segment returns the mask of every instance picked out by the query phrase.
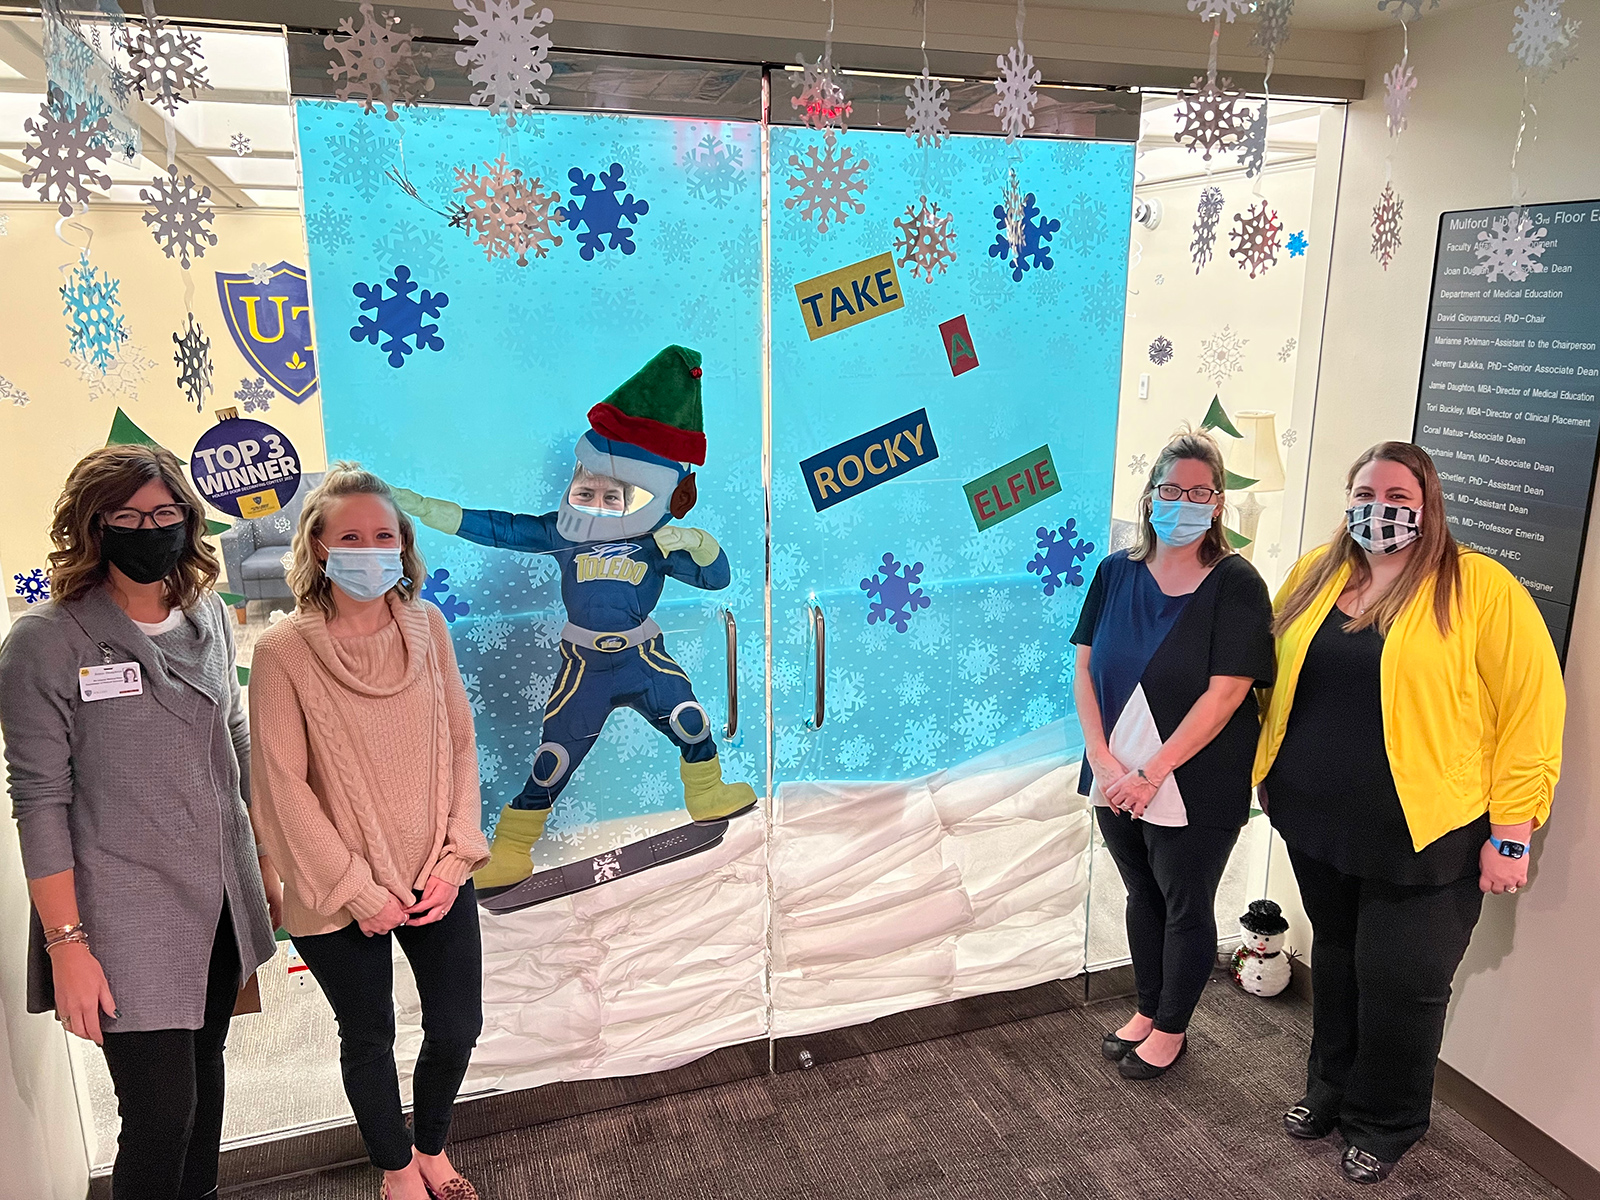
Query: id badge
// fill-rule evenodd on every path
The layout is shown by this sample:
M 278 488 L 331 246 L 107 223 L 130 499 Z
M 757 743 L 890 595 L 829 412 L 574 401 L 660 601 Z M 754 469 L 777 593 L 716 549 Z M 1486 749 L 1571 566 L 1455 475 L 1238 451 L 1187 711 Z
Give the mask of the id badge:
M 79 684 L 81 700 L 87 702 L 120 697 L 141 695 L 143 691 L 141 665 L 137 662 L 126 662 L 79 667 Z

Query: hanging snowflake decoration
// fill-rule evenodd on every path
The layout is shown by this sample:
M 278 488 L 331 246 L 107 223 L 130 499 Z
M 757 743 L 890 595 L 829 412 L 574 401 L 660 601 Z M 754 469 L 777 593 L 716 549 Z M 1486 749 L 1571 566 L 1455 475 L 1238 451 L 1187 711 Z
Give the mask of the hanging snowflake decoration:
M 1268 127 L 1268 104 L 1264 101 L 1257 109 L 1238 145 L 1238 158 L 1247 178 L 1254 178 L 1264 170 L 1266 158 Z
M 1148 358 L 1151 363 L 1158 366 L 1163 366 L 1170 362 L 1174 355 L 1174 345 L 1166 336 L 1158 336 L 1150 344 L 1148 348 Z
M 797 58 L 803 70 L 795 86 L 796 92 L 790 99 L 791 106 L 800 113 L 803 124 L 816 131 L 839 129 L 845 131 L 851 110 L 842 82 L 842 77 L 831 62 L 831 50 L 828 50 L 814 63 L 807 63 L 803 57 Z
M 252 379 L 248 377 L 241 379 L 241 387 L 233 393 L 235 399 L 242 401 L 244 412 L 259 411 L 267 411 L 275 392 L 263 376 Z
M 1287 362 L 1293 355 L 1298 341 L 1293 337 L 1289 337 L 1278 351 L 1277 357 L 1280 362 Z M 1283 436 L 1285 446 L 1292 446 L 1295 435 L 1293 430 L 1286 430 Z
M 1190 12 L 1198 14 L 1202 20 L 1207 21 L 1223 18 L 1229 23 L 1233 23 L 1237 17 L 1249 15 L 1256 10 L 1257 0 L 1187 0 L 1187 7 Z
M 938 205 L 921 196 L 919 205 L 908 205 L 905 214 L 893 222 L 899 231 L 894 248 L 902 256 L 897 260 L 900 266 L 910 266 L 913 277 L 921 273 L 927 283 L 931 284 L 935 273 L 943 274 L 957 256 L 953 246 L 956 234 L 952 227 L 953 215 L 940 213 Z
M 549 103 L 550 95 L 537 85 L 548 82 L 553 68 L 547 57 L 553 44 L 550 34 L 542 31 L 554 20 L 551 10 L 529 0 L 453 0 L 454 6 L 465 17 L 454 26 L 455 37 L 473 44 L 455 52 L 457 65 L 468 68 L 468 80 L 478 87 L 469 97 L 474 105 L 487 105 L 492 115 L 505 115 L 508 129 L 515 126 L 517 112 L 529 112 Z
M 1193 227 L 1194 235 L 1190 248 L 1192 261 L 1197 274 L 1212 258 L 1218 223 L 1224 206 L 1224 199 L 1220 188 L 1210 186 L 1203 189 L 1198 205 L 1196 221 Z
M 722 209 L 747 186 L 748 176 L 744 169 L 742 150 L 738 145 L 713 133 L 708 133 L 685 155 L 684 168 L 689 195 L 715 208 Z
M 476 244 L 484 248 L 487 261 L 515 256 L 518 267 L 528 265 L 528 251 L 538 258 L 545 258 L 552 247 L 562 245 L 562 237 L 554 230 L 566 221 L 566 213 L 558 207 L 560 193 L 543 191 L 539 178 L 525 180 L 520 170 L 508 169 L 504 153 L 493 162 L 484 164 L 485 174 L 480 177 L 476 166 L 467 169 L 455 168 L 455 192 L 463 195 L 460 211 L 466 228 L 476 233 Z
M 102 144 L 111 129 L 104 116 L 90 122 L 87 106 L 80 103 L 71 113 L 64 94 L 56 85 L 50 85 L 47 102 L 41 105 L 38 118 L 30 118 L 23 122 L 23 130 L 38 142 L 23 145 L 21 156 L 31 164 L 21 175 L 21 184 L 31 189 L 37 182 L 41 201 L 58 201 L 57 210 L 62 216 L 71 216 L 76 205 L 87 205 L 92 189 L 104 190 L 110 187 L 110 177 L 95 169 L 95 162 L 106 162 L 108 155 Z
M 1025 228 L 1026 206 L 1015 168 L 1009 169 L 1000 209 L 996 215 L 1004 220 L 1000 228 L 1013 257 L 1020 254 L 1025 240 Z
M 919 147 L 940 146 L 949 134 L 949 90 L 939 80 L 932 78 L 925 66 L 925 70 L 906 87 L 905 92 L 909 102 L 906 108 L 907 136 L 913 138 Z
M 1054 265 L 1048 244 L 1060 227 L 1060 221 L 1042 217 L 1031 192 L 1021 197 L 1020 220 L 1012 208 L 1015 175 L 1012 171 L 1005 202 L 993 209 L 999 233 L 989 249 L 989 255 L 1011 266 L 1013 282 L 1019 282 L 1030 269 L 1052 270 Z
M 250 155 L 252 151 L 251 139 L 241 132 L 235 132 L 230 139 L 230 146 L 238 157 L 242 157 Z
M 1474 252 L 1480 261 L 1478 265 L 1468 269 L 1468 273 L 1484 276 L 1487 283 L 1502 277 L 1513 282 L 1523 282 L 1532 274 L 1545 272 L 1546 266 L 1539 259 L 1547 248 L 1545 241 L 1549 230 L 1545 227 L 1534 228 L 1531 219 L 1519 208 L 1514 208 L 1507 214 L 1492 221 L 1490 229 L 1479 232 Z
M 1295 0 L 1263 0 L 1259 7 L 1259 23 L 1250 43 L 1259 50 L 1263 58 L 1271 58 L 1289 38 L 1289 22 Z
M 815 220 L 818 233 L 826 233 L 830 219 L 840 225 L 851 212 L 859 214 L 865 211 L 865 204 L 858 198 L 867 188 L 864 174 L 870 164 L 867 159 L 857 159 L 849 147 L 836 147 L 836 134 L 830 129 L 824 133 L 824 148 L 820 153 L 816 146 L 807 147 L 804 159 L 794 153 L 789 156 L 789 166 L 796 172 L 785 181 L 794 193 L 783 202 L 787 209 L 798 210 L 802 220 Z
M 1377 0 L 1377 9 L 1381 12 L 1387 11 L 1395 18 L 1402 21 L 1419 19 L 1423 15 L 1425 0 Z M 1431 0 L 1429 8 L 1437 8 L 1441 0 Z M 1409 18 L 1406 11 L 1410 12 Z
M 1198 371 L 1218 386 L 1242 369 L 1243 348 L 1248 344 L 1248 339 L 1240 337 L 1232 331 L 1230 326 L 1226 325 L 1220 332 L 1207 339 L 1202 339 Z
M 177 385 L 198 412 L 202 410 L 206 394 L 213 390 L 212 376 L 213 366 L 210 351 L 211 344 L 192 314 L 188 313 L 183 334 L 173 333 L 172 338 L 177 347 L 173 360 L 179 369 Z
M 1411 93 L 1417 86 L 1416 76 L 1406 61 L 1402 60 L 1384 75 L 1385 92 L 1384 101 L 1387 129 L 1391 137 L 1397 137 L 1405 130 L 1408 120 Z
M 337 35 L 329 34 L 323 40 L 325 49 L 338 52 L 339 61 L 331 62 L 327 73 L 336 81 L 335 96 L 340 101 L 360 99 L 364 112 L 371 114 L 379 102 L 385 106 L 387 120 L 398 120 L 395 104 L 414 105 L 433 89 L 434 79 L 422 76 L 416 56 L 414 39 L 421 30 L 399 31 L 399 18 L 391 10 L 375 16 L 371 0 L 363 0 L 358 9 L 362 24 L 356 29 L 353 17 L 340 18 Z
M 1244 97 L 1242 92 L 1230 90 L 1231 79 L 1224 78 L 1219 86 L 1214 80 L 1203 80 L 1196 75 L 1191 91 L 1181 93 L 1176 112 L 1178 127 L 1173 139 L 1191 152 L 1200 151 L 1204 161 L 1209 161 L 1213 154 L 1233 150 L 1245 134 L 1249 110 L 1239 107 Z
M 1007 142 L 1013 142 L 1035 124 L 1034 109 L 1038 101 L 1037 86 L 1043 77 L 1035 67 L 1034 61 L 1020 40 L 1003 56 L 996 56 L 1000 74 L 994 85 L 997 96 L 993 111 L 999 120 Z
M 207 75 L 198 35 L 184 30 L 160 18 L 147 18 L 140 24 L 128 23 L 124 30 L 124 45 L 128 55 L 133 86 L 144 100 L 174 117 L 180 105 L 196 97 L 199 90 L 212 88 Z
M 1515 21 L 1512 40 L 1507 49 L 1519 59 L 1528 74 L 1543 80 L 1558 71 L 1575 57 L 1575 45 L 1580 22 L 1575 19 L 1564 19 L 1562 15 L 1563 0 L 1524 0 L 1514 11 Z
M 1235 227 L 1230 231 L 1230 239 L 1234 244 L 1229 250 L 1229 256 L 1237 259 L 1241 270 L 1248 270 L 1250 278 L 1254 279 L 1276 263 L 1278 250 L 1282 248 L 1282 223 L 1277 213 L 1263 200 L 1250 207 L 1247 213 L 1234 214 Z
M 70 352 L 81 357 L 103 375 L 128 337 L 118 298 L 119 282 L 89 264 L 89 252 L 84 249 L 76 266 L 60 289 L 68 328 Z
M 145 375 L 157 363 L 132 342 L 124 341 L 116 354 L 103 370 L 86 354 L 75 350 L 63 361 L 63 365 L 75 371 L 88 388 L 88 399 L 93 402 L 110 395 L 125 395 L 137 401 L 139 388 Z
M 1286 246 L 1291 258 L 1304 256 L 1309 245 L 1304 231 L 1296 231 L 1287 239 Z
M 1401 244 L 1400 236 L 1403 202 L 1394 191 L 1391 184 L 1387 183 L 1373 211 L 1372 224 L 1373 232 L 1371 252 L 1378 260 L 1381 266 L 1386 270 Z
M 208 247 L 216 245 L 219 237 L 208 228 L 216 216 L 210 203 L 211 191 L 209 185 L 196 190 L 194 177 L 185 174 L 180 180 L 174 164 L 168 167 L 164 176 L 157 176 L 152 181 L 152 189 L 141 188 L 140 197 L 148 206 L 141 219 L 149 226 L 156 242 L 164 248 L 167 257 L 179 256 L 183 269 L 189 269 L 191 251 L 195 259 L 203 257 Z

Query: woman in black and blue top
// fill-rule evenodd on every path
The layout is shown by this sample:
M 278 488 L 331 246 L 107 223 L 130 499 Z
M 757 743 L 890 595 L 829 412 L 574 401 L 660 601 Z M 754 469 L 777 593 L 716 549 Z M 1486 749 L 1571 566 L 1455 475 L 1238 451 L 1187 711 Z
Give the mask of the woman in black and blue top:
M 1156 1079 L 1185 1052 L 1187 1025 L 1214 965 L 1217 939 L 1214 910 L 1217 885 L 1250 807 L 1251 771 L 1260 722 L 1252 686 L 1270 686 L 1274 673 L 1271 602 L 1266 586 L 1249 562 L 1231 552 L 1222 524 L 1224 465 L 1216 443 L 1205 433 L 1182 433 L 1159 454 L 1140 500 L 1141 538 L 1136 548 L 1108 556 L 1097 569 L 1071 641 L 1078 645 L 1074 694 L 1086 749 L 1079 791 L 1092 796 L 1103 837 L 1127 889 L 1126 923 L 1138 994 L 1138 1012 L 1102 1042 L 1102 1051 L 1128 1079 Z

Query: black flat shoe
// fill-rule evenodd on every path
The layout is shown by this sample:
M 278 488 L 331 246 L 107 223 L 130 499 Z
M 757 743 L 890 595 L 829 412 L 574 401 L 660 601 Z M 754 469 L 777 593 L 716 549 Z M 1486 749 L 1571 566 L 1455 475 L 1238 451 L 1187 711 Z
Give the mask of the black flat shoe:
M 1113 1032 L 1103 1035 L 1101 1048 L 1103 1057 L 1108 1061 L 1117 1062 L 1135 1047 L 1142 1044 L 1143 1039 L 1135 1040 L 1123 1039 Z
M 1352 1145 L 1347 1147 L 1341 1160 L 1341 1168 L 1345 1177 L 1353 1183 L 1364 1185 L 1376 1184 L 1386 1179 L 1397 1164 L 1393 1162 L 1386 1162 Z
M 1285 1131 L 1291 1138 L 1310 1141 L 1323 1139 L 1335 1129 L 1336 1122 L 1319 1118 L 1309 1107 L 1303 1104 L 1298 1104 L 1283 1114 L 1282 1120 Z
M 1135 1049 L 1129 1051 L 1118 1063 L 1119 1074 L 1125 1079 L 1140 1081 L 1154 1080 L 1162 1076 L 1184 1056 L 1187 1050 L 1188 1042 L 1186 1037 L 1173 1061 L 1166 1066 L 1157 1066 L 1141 1058 Z

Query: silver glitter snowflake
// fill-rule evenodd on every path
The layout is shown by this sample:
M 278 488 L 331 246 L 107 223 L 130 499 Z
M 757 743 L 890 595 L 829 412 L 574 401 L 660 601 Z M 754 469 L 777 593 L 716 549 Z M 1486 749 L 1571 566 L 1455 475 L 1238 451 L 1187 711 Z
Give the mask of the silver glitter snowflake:
M 242 157 L 250 155 L 252 151 L 251 139 L 241 132 L 235 132 L 230 139 L 230 146 L 238 157 Z
M 151 188 L 141 188 L 140 197 L 148 206 L 141 219 L 149 226 L 156 242 L 164 248 L 167 257 L 179 257 L 183 268 L 189 268 L 191 252 L 196 259 L 203 257 L 208 247 L 217 245 L 218 237 L 209 227 L 216 216 L 210 202 L 211 190 L 208 185 L 196 189 L 194 177 L 186 174 L 180 179 L 175 165 L 168 167 L 165 175 L 154 177 Z
M 244 412 L 259 411 L 267 411 L 275 394 L 274 390 L 262 376 L 252 379 L 248 377 L 241 379 L 241 386 L 233 394 L 235 399 L 242 401 Z
M 1248 339 L 1240 337 L 1232 331 L 1230 326 L 1225 325 L 1219 333 L 1201 341 L 1198 372 L 1219 386 L 1242 369 L 1243 348 L 1248 344 Z
M 1042 77 L 1020 39 L 1004 56 L 998 56 L 996 61 L 1000 74 L 994 85 L 997 96 L 993 111 L 999 119 L 1007 142 L 1013 142 L 1035 124 L 1034 109 L 1038 101 L 1037 87 Z
M 128 56 L 133 86 L 144 100 L 173 117 L 180 105 L 196 97 L 199 90 L 213 88 L 208 78 L 198 35 L 184 30 L 161 18 L 152 17 L 138 24 L 128 23 L 124 30 L 124 43 Z
M 414 105 L 433 89 L 434 79 L 422 75 L 416 56 L 414 39 L 421 30 L 402 31 L 398 28 L 400 19 L 391 10 L 375 15 L 371 0 L 363 0 L 359 7 L 360 27 L 349 16 L 339 20 L 338 33 L 325 36 L 324 48 L 338 53 L 340 60 L 330 63 L 328 73 L 336 82 L 335 95 L 341 102 L 359 98 L 366 113 L 371 114 L 379 102 L 385 106 L 387 120 L 398 120 L 395 104 Z
M 1224 199 L 1220 188 L 1210 186 L 1203 189 L 1198 203 L 1196 220 L 1193 227 L 1194 237 L 1190 245 L 1191 257 L 1197 274 L 1212 258 L 1218 223 L 1224 206 Z
M 213 390 L 212 377 L 213 367 L 210 352 L 211 344 L 192 314 L 186 316 L 186 325 L 182 334 L 174 333 L 171 338 L 178 347 L 174 355 L 174 362 L 178 367 L 177 386 L 183 391 L 189 402 L 195 405 L 197 412 L 202 410 L 206 394 Z
M 1391 184 L 1387 183 L 1373 211 L 1371 253 L 1378 259 L 1380 266 L 1386 270 L 1401 244 L 1400 234 L 1403 211 L 1403 202 L 1394 191 Z
M 87 205 L 93 189 L 103 190 L 110 187 L 110 177 L 96 169 L 95 162 L 106 162 L 108 155 L 101 142 L 109 132 L 109 122 L 103 117 L 89 122 L 87 105 L 80 104 L 71 110 L 63 91 L 51 84 L 47 102 L 41 105 L 38 118 L 30 118 L 23 122 L 23 131 L 38 141 L 23 145 L 22 158 L 31 164 L 21 175 L 21 185 L 31 189 L 37 183 L 41 201 L 58 201 L 57 210 L 62 216 L 71 216 L 76 205 Z
M 1527 73 L 1541 80 L 1557 72 L 1575 57 L 1576 38 L 1581 24 L 1578 20 L 1564 18 L 1562 14 L 1564 0 L 1525 0 L 1514 9 L 1515 22 L 1512 39 L 1508 46 L 1509 51 L 1518 58 Z
M 1409 0 L 1377 0 L 1377 9 L 1381 12 L 1387 12 L 1392 16 L 1401 21 L 1420 19 L 1423 14 L 1425 3 L 1429 9 L 1438 8 L 1440 0 Z
M 487 105 L 492 115 L 505 115 L 508 128 L 515 125 L 517 112 L 528 112 L 549 103 L 549 94 L 537 85 L 547 82 L 553 69 L 548 57 L 553 41 L 546 29 L 554 19 L 551 10 L 530 0 L 452 0 L 464 17 L 455 26 L 456 38 L 475 43 L 456 52 L 456 64 L 468 68 L 468 79 L 477 86 L 470 98 L 474 105 Z
M 1202 20 L 1210 21 L 1219 18 L 1225 18 L 1228 23 L 1234 22 L 1236 17 L 1248 15 L 1256 10 L 1256 0 L 1187 0 L 1187 7 L 1190 12 L 1198 14 Z
M 1147 351 L 1149 360 L 1154 365 L 1163 366 L 1170 362 L 1174 355 L 1174 346 L 1170 339 L 1164 336 L 1158 336 L 1150 343 Z
M 81 356 L 103 375 L 128 337 L 118 298 L 119 281 L 90 265 L 88 250 L 83 250 L 78 263 L 60 288 L 69 334 L 69 349 L 75 355 Z
M 802 57 L 797 58 L 803 70 L 795 84 L 795 94 L 790 99 L 791 106 L 800 114 L 803 124 L 812 129 L 820 131 L 837 129 L 846 130 L 851 107 L 846 95 L 841 76 L 832 63 L 830 48 L 813 63 L 809 63 Z
M 1213 154 L 1234 149 L 1245 134 L 1249 110 L 1240 108 L 1244 93 L 1230 89 L 1231 79 L 1224 78 L 1220 83 L 1195 76 L 1191 91 L 1181 93 L 1176 112 L 1178 127 L 1173 139 L 1193 152 L 1200 151 L 1204 161 L 1209 161 Z
M 1229 250 L 1229 256 L 1237 260 L 1241 270 L 1247 270 L 1252 280 L 1277 263 L 1277 251 L 1282 248 L 1282 223 L 1277 212 L 1263 200 L 1249 207 L 1247 213 L 1234 214 L 1234 227 L 1230 232 L 1230 240 L 1234 243 Z
M 870 164 L 867 159 L 857 158 L 849 147 L 838 146 L 835 131 L 829 129 L 824 132 L 824 147 L 821 151 L 814 145 L 807 148 L 804 157 L 791 153 L 788 162 L 794 173 L 786 181 L 793 194 L 784 200 L 785 209 L 799 210 L 799 216 L 808 221 L 815 219 L 818 233 L 827 233 L 830 219 L 840 225 L 851 212 L 859 214 L 865 211 L 865 204 L 858 197 L 868 188 L 864 175 Z
M 537 258 L 544 258 L 552 247 L 562 245 L 562 237 L 554 230 L 567 220 L 565 212 L 557 206 L 561 197 L 556 191 L 545 192 L 538 177 L 525 178 L 520 170 L 509 168 L 503 153 L 493 163 L 484 163 L 485 173 L 479 177 L 476 165 L 468 169 L 456 168 L 454 191 L 462 195 L 459 212 L 463 224 L 476 234 L 476 244 L 484 248 L 487 261 L 516 256 L 517 266 L 527 266 L 529 250 Z
M 1268 130 L 1268 104 L 1264 101 L 1258 108 L 1237 148 L 1238 158 L 1247 178 L 1253 178 L 1260 174 L 1265 167 Z
M 1278 351 L 1278 361 L 1287 362 L 1294 354 L 1297 344 L 1297 338 L 1289 337 Z M 1295 435 L 1291 429 L 1284 433 L 1284 446 L 1292 446 Z
M 1015 167 L 1008 169 L 1007 180 L 1002 199 L 1001 213 L 1003 221 L 1003 236 L 1010 247 L 1012 259 L 1020 259 L 1026 243 L 1026 198 L 1020 186 Z
M 1509 213 L 1492 221 L 1490 228 L 1479 232 L 1474 252 L 1480 261 L 1478 265 L 1468 269 L 1468 273 L 1484 276 L 1487 283 L 1502 277 L 1513 282 L 1524 282 L 1530 274 L 1544 273 L 1547 267 L 1539 260 L 1547 248 L 1545 241 L 1549 230 L 1542 226 L 1535 229 L 1532 220 L 1519 208 L 1513 208 Z
M 914 138 L 918 146 L 940 146 L 948 135 L 949 113 L 948 104 L 950 96 L 949 90 L 939 80 L 932 78 L 926 69 L 906 87 L 905 92 L 909 102 L 906 109 L 907 127 L 906 136 Z
M 957 256 L 953 245 L 956 237 L 952 214 L 941 214 L 938 205 L 922 195 L 919 204 L 907 206 L 905 214 L 892 222 L 899 231 L 894 248 L 899 255 L 898 266 L 910 266 L 913 277 L 921 273 L 926 282 L 931 284 L 935 273 L 944 274 L 949 264 L 955 261 Z
M 1290 18 L 1295 0 L 1264 0 L 1259 7 L 1259 22 L 1250 43 L 1259 50 L 1263 58 L 1271 58 L 1288 39 Z
M 1387 128 L 1391 137 L 1397 137 L 1405 130 L 1408 120 L 1411 94 L 1417 86 L 1416 76 L 1406 61 L 1402 60 L 1384 75 L 1385 90 L 1384 101 Z

